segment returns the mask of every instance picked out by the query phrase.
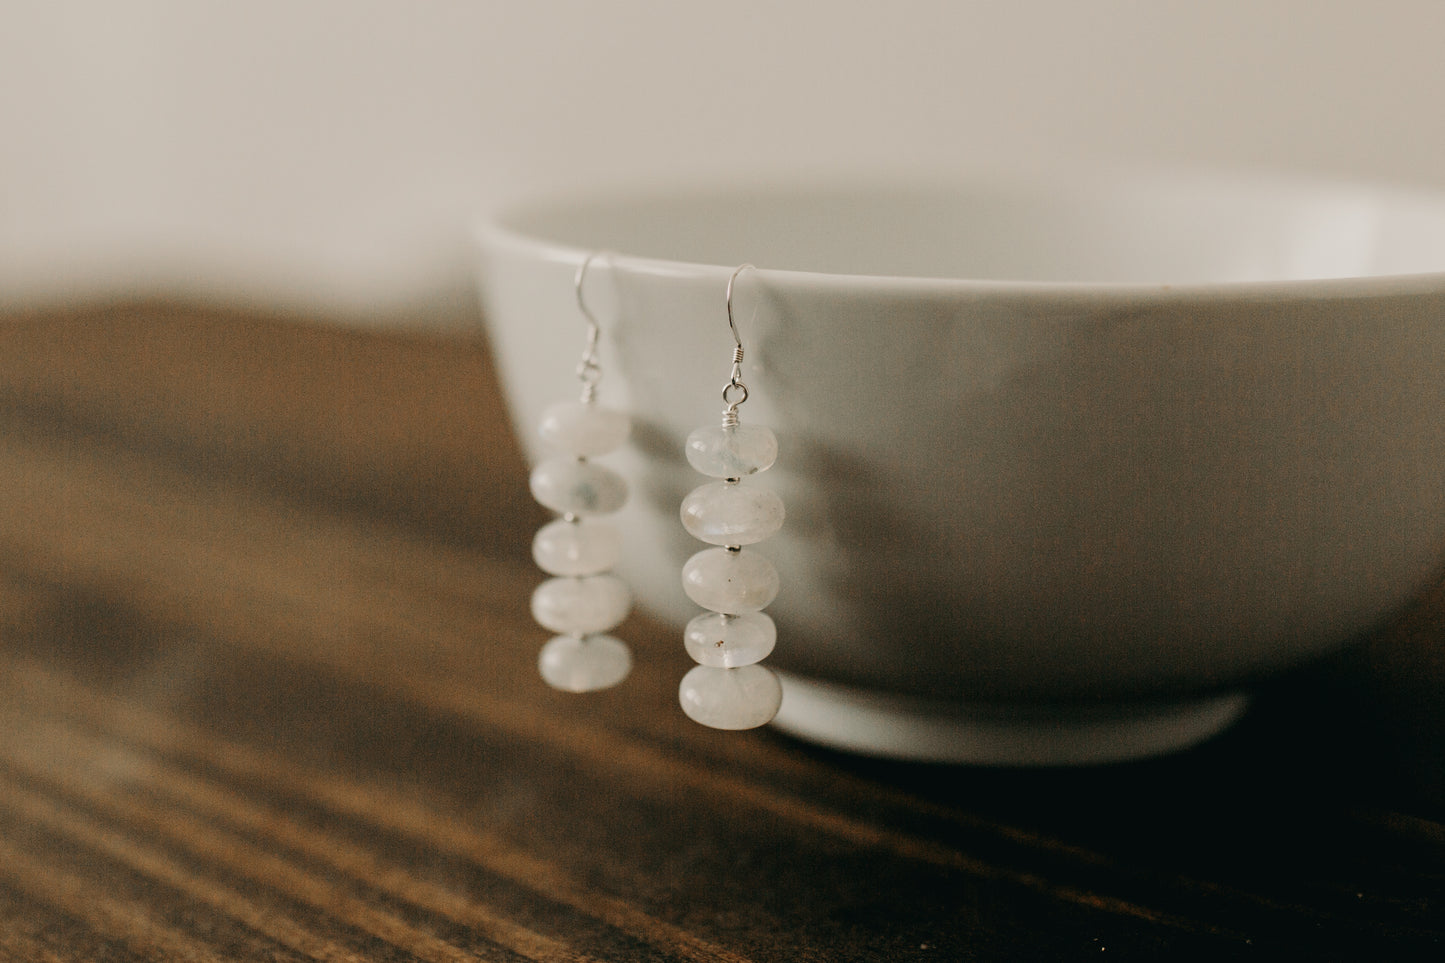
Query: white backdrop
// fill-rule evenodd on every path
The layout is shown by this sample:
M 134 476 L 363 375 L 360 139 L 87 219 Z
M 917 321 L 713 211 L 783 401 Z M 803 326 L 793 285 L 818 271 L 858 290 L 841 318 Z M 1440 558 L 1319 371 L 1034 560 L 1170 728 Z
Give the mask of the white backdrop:
M 421 320 L 467 313 L 465 221 L 479 206 L 556 187 L 719 173 L 949 167 L 1082 159 L 1281 169 L 1445 187 L 1445 3 L 1438 0 L 1152 0 L 894 0 L 870 3 L 815 0 L 592 0 L 247 0 L 12 0 L 0 9 L 0 302 L 164 289 L 382 315 L 410 303 Z

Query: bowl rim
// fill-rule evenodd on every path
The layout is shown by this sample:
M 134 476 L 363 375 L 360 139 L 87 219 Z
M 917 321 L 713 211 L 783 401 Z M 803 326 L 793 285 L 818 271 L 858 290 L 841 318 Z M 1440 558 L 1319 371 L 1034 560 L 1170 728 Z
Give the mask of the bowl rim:
M 534 211 L 608 202 L 718 196 L 737 190 L 829 192 L 852 189 L 958 190 L 969 185 L 1028 187 L 1049 186 L 1050 178 L 1034 168 L 1024 173 L 963 171 L 947 177 L 906 175 L 899 181 L 875 174 L 803 181 L 776 176 L 751 180 L 731 178 L 664 182 L 661 186 L 601 185 L 581 190 L 540 192 L 501 201 L 474 217 L 469 228 L 474 242 L 482 248 L 501 247 L 541 260 L 576 267 L 589 257 L 605 257 L 611 270 L 642 277 L 713 280 L 730 275 L 739 265 L 639 255 L 619 249 L 592 249 L 513 226 L 517 218 Z M 910 296 L 1030 296 L 1050 299 L 1175 300 L 1351 298 L 1445 293 L 1445 266 L 1439 271 L 1236 281 L 1098 281 L 976 278 L 826 272 L 773 267 L 753 261 L 754 276 L 778 288 L 797 291 L 886 292 Z M 1158 183 L 1166 179 L 1214 186 L 1237 185 L 1348 193 L 1407 202 L 1411 200 L 1445 206 L 1445 190 L 1297 174 L 1159 167 L 1141 168 L 1119 167 L 1068 171 L 1069 182 L 1115 187 L 1142 177 Z

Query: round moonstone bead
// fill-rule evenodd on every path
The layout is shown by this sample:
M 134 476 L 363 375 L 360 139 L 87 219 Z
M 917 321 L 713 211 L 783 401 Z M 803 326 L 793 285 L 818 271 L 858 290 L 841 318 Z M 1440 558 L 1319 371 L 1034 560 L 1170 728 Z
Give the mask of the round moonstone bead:
M 540 673 L 545 682 L 555 688 L 571 692 L 587 692 L 608 688 L 622 681 L 629 673 L 632 660 L 627 646 L 611 635 L 594 635 L 584 638 L 563 635 L 554 638 L 541 648 L 538 664 Z
M 679 701 L 685 713 L 694 721 L 713 728 L 731 730 L 749 729 L 764 725 L 775 717 L 782 701 L 781 685 L 773 671 L 759 665 L 748 665 L 733 669 L 699 665 L 684 675 L 679 688 Z
M 728 427 L 719 425 L 705 426 L 690 432 L 685 444 L 686 457 L 695 470 L 705 475 L 716 478 L 740 478 L 769 468 L 776 461 L 778 446 L 774 433 L 766 427 L 747 423 Z
M 764 613 L 731 615 L 709 612 L 693 618 L 686 626 L 684 640 L 687 653 L 700 665 L 727 668 L 749 665 L 762 661 L 773 651 L 776 640 L 776 627 L 772 619 Z
M 593 403 L 573 401 L 555 403 L 544 410 L 538 430 L 543 440 L 558 451 L 578 457 L 592 457 L 614 451 L 626 441 L 630 431 L 630 420 L 625 413 Z
M 590 515 L 605 515 L 618 511 L 627 501 L 627 482 L 618 474 L 605 466 L 574 458 L 559 457 L 543 461 L 534 468 L 530 477 L 530 488 L 535 499 L 544 506 L 561 514 Z
M 544 526 L 536 533 L 532 548 L 534 560 L 543 571 L 556 576 L 582 576 L 600 574 L 614 567 L 620 556 L 621 537 L 617 529 L 610 521 L 593 518 L 581 518 L 574 521 L 559 519 Z
M 618 577 L 610 575 L 596 575 L 583 578 L 555 578 L 546 580 L 534 591 L 531 602 L 533 616 L 539 624 L 555 632 L 579 636 L 611 629 L 625 619 L 631 607 L 631 593 L 626 583 Z
M 741 614 L 759 611 L 772 602 L 779 591 L 779 576 L 771 562 L 765 557 L 746 550 L 733 552 L 723 548 L 710 548 L 693 555 L 683 567 L 682 578 L 685 594 L 702 607 L 718 613 Z
M 784 507 L 781 498 L 770 490 L 727 482 L 714 482 L 695 489 L 683 500 L 680 511 L 682 522 L 687 531 L 700 540 L 715 545 L 749 545 L 764 540 L 778 531 L 784 521 Z

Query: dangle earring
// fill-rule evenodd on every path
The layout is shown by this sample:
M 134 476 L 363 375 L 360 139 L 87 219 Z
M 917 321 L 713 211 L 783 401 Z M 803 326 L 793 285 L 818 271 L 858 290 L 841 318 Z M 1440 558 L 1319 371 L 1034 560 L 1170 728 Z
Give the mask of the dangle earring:
M 773 720 L 782 702 L 782 689 L 776 674 L 758 663 L 770 654 L 776 642 L 776 624 L 763 610 L 779 591 L 779 576 L 771 561 L 748 547 L 779 531 L 784 518 L 783 502 L 774 492 L 743 483 L 745 477 L 768 469 L 777 457 L 777 440 L 767 427 L 741 424 L 737 410 L 749 397 L 742 379 L 743 348 L 732 313 L 732 292 L 737 276 L 752 266 L 744 264 L 732 273 L 726 291 L 727 318 L 735 344 L 730 376 L 721 394 L 725 405 L 720 424 L 697 428 L 687 438 L 685 451 L 689 463 L 702 474 L 718 480 L 694 489 L 682 502 L 680 513 L 684 527 L 695 537 L 714 546 L 692 555 L 682 570 L 684 592 L 707 611 L 688 622 L 683 640 L 688 654 L 699 664 L 684 676 L 678 692 L 683 711 L 695 721 L 713 728 L 735 730 L 754 728 Z
M 582 262 L 573 278 L 578 306 L 587 324 L 586 346 L 575 372 L 581 384 L 580 400 L 554 403 L 543 412 L 539 428 L 542 439 L 557 454 L 539 463 L 530 475 L 530 489 L 538 502 L 562 516 L 538 530 L 533 543 L 533 557 L 540 568 L 550 576 L 533 593 L 530 606 L 537 622 L 557 635 L 544 645 L 539 656 L 539 674 L 553 688 L 574 692 L 596 691 L 618 684 L 629 674 L 632 660 L 626 643 L 606 633 L 624 620 L 631 608 L 631 593 L 625 581 L 610 573 L 620 554 L 621 538 L 617 527 L 604 517 L 621 510 L 628 496 L 626 481 L 613 470 L 590 460 L 620 448 L 631 432 L 628 415 L 596 403 L 596 389 L 602 373 L 597 360 L 600 326 L 584 301 L 583 282 L 596 253 L 592 253 Z

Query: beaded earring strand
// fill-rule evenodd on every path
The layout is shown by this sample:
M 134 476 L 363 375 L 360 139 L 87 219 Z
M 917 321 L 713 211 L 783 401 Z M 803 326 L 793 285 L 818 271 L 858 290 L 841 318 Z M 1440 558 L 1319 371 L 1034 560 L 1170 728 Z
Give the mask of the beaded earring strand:
M 759 663 L 774 650 L 777 630 L 771 617 L 761 612 L 779 593 L 779 576 L 773 564 L 764 556 L 745 548 L 778 532 L 784 520 L 784 504 L 774 492 L 741 483 L 745 477 L 768 469 L 777 458 L 777 440 L 767 427 L 740 424 L 737 408 L 749 398 L 742 376 L 743 348 L 732 313 L 733 282 L 752 264 L 738 267 L 729 278 L 726 292 L 727 320 L 735 343 L 730 376 L 721 395 L 726 406 L 720 424 L 697 428 L 687 438 L 685 450 L 689 463 L 702 474 L 718 480 L 696 488 L 683 500 L 680 511 L 683 526 L 695 537 L 716 547 L 702 550 L 688 559 L 681 574 L 685 593 L 707 612 L 689 621 L 683 643 L 697 665 L 681 681 L 678 698 L 685 713 L 696 722 L 718 729 L 739 730 L 762 726 L 776 717 L 783 694 L 777 675 Z
M 597 253 L 585 257 L 574 276 L 577 304 L 587 324 L 587 343 L 575 372 L 582 386 L 580 400 L 554 403 L 542 413 L 539 430 L 542 440 L 558 454 L 539 463 L 530 475 L 530 490 L 537 501 L 562 516 L 538 530 L 533 543 L 533 556 L 540 569 L 552 576 L 535 589 L 530 606 L 537 623 L 558 634 L 542 647 L 538 663 L 541 676 L 551 687 L 570 692 L 594 691 L 617 685 L 628 675 L 633 660 L 626 644 L 606 632 L 624 621 L 633 600 L 626 582 L 609 572 L 620 556 L 621 537 L 617 527 L 605 518 L 623 508 L 628 494 L 627 482 L 613 470 L 589 460 L 620 448 L 630 433 L 630 417 L 596 402 L 596 389 L 602 373 L 597 357 L 600 326 L 585 302 L 582 283 Z

